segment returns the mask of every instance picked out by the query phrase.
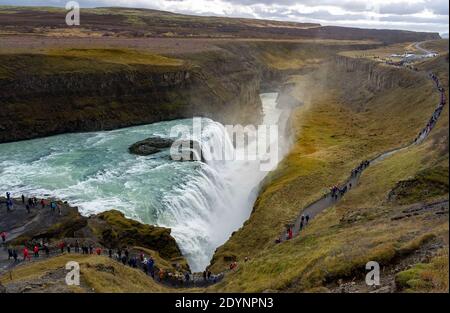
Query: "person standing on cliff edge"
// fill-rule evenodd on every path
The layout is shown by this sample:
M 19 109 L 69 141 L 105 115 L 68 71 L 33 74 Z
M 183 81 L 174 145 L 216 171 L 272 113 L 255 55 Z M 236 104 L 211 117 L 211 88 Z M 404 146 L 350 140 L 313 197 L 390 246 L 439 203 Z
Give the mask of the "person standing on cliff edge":
M 3 231 L 0 233 L 0 237 L 2 238 L 2 243 L 5 244 L 7 235 L 7 233 Z

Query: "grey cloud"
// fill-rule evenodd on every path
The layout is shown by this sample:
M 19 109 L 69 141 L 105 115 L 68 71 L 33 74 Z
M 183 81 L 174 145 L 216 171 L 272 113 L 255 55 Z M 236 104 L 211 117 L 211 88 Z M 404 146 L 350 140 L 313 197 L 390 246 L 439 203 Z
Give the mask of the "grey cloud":
M 384 28 L 383 22 L 389 29 L 394 24 L 396 28 L 416 30 L 448 32 L 448 22 L 449 6 L 447 0 L 425 0 L 419 3 L 386 3 L 379 6 L 368 6 L 369 1 L 343 0 L 226 0 L 221 1 L 235 5 L 237 10 L 233 10 L 230 16 L 239 17 L 257 17 L 269 19 L 287 20 L 301 22 L 314 22 L 331 25 L 354 26 L 365 21 L 370 28 L 374 20 L 366 13 L 374 11 L 383 15 L 378 19 L 379 23 L 378 28 Z M 64 6 L 67 0 L 0 0 L 0 4 L 21 5 L 43 5 Z M 84 7 L 107 6 L 114 6 L 116 2 L 112 0 L 79 0 L 80 5 Z M 158 9 L 157 3 L 151 0 L 143 1 L 130 1 L 130 7 L 134 3 L 138 3 L 142 6 L 149 8 Z M 337 15 L 332 14 L 327 10 L 323 9 L 317 10 L 321 6 L 332 6 L 341 8 L 345 13 Z M 309 13 L 294 10 L 294 4 L 301 4 L 317 11 Z M 413 15 L 425 10 L 429 10 L 436 15 L 430 17 L 417 17 Z M 178 13 L 191 14 L 200 14 L 192 9 L 177 10 L 176 6 L 169 6 Z M 175 4 L 183 0 L 164 0 L 168 3 Z M 243 6 L 249 7 L 251 12 L 239 10 Z M 202 12 L 203 15 L 215 15 L 212 13 Z

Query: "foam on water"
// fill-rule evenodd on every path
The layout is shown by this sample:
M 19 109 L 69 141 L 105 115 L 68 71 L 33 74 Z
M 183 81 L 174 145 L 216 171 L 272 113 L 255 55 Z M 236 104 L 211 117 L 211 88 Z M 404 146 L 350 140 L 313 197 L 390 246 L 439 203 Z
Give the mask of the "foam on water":
M 199 162 L 175 162 L 168 159 L 168 151 L 153 156 L 145 157 L 130 155 L 127 150 L 131 144 L 151 136 L 168 137 L 172 126 L 180 124 L 192 127 L 192 120 L 181 120 L 103 132 L 69 134 L 0 145 L 0 192 L 10 191 L 16 198 L 22 194 L 40 197 L 52 197 L 65 200 L 79 207 L 82 213 L 87 215 L 117 208 L 130 217 L 146 223 L 170 227 L 173 234 L 194 271 L 201 271 L 207 266 L 216 248 L 224 243 L 234 230 L 239 228 L 249 216 L 258 193 L 258 186 L 267 173 L 259 169 L 260 161 L 210 161 L 206 164 Z M 203 151 L 218 151 L 222 149 L 236 152 L 224 126 L 208 119 L 202 119 L 203 129 L 201 137 Z M 277 94 L 262 94 L 266 124 L 274 124 L 279 119 L 280 110 L 276 109 Z

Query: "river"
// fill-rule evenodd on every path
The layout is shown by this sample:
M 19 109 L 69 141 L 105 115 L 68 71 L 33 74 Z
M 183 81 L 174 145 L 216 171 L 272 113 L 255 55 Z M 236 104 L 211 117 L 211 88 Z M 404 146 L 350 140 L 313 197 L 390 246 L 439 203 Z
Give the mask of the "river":
M 216 248 L 221 245 L 248 219 L 259 190 L 258 186 L 268 171 L 260 171 L 260 161 L 213 161 L 205 163 L 197 162 L 178 162 L 169 160 L 169 151 L 146 157 L 132 155 L 127 152 L 131 144 L 152 136 L 168 137 L 172 127 L 179 124 L 192 128 L 192 119 L 164 122 L 110 131 L 67 134 L 0 145 L 0 192 L 10 191 L 15 198 L 22 195 L 61 199 L 79 207 L 82 214 L 88 215 L 114 209 L 124 212 L 126 216 L 148 224 L 170 227 L 174 236 L 193 271 L 202 271 L 208 264 Z M 235 149 L 222 124 L 203 118 L 202 142 L 210 148 Z M 278 123 L 281 111 L 276 108 L 277 93 L 261 94 L 265 117 L 263 125 Z

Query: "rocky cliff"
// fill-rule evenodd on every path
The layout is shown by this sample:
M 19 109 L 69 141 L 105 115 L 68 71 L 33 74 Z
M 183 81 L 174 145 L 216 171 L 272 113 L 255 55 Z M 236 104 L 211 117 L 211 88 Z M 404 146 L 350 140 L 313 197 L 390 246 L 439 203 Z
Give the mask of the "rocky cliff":
M 361 58 L 355 58 L 337 55 L 330 63 L 334 70 L 340 71 L 341 70 L 347 73 L 355 75 L 362 75 L 361 80 L 370 91 L 380 91 L 384 89 L 388 89 L 398 87 L 406 88 L 414 84 L 414 83 L 419 77 L 423 78 L 423 73 L 419 73 L 398 67 L 388 66 L 382 63 L 367 59 Z
M 127 249 L 141 248 L 151 251 L 166 262 L 188 270 L 189 268 L 175 240 L 171 235 L 171 229 L 143 224 L 125 217 L 123 213 L 113 210 L 104 212 L 100 214 L 87 217 L 81 215 L 77 208 L 62 202 L 57 202 L 59 209 L 53 212 L 48 205 L 44 208 L 40 208 L 40 204 L 36 207 L 32 207 L 29 214 L 20 201 L 14 201 L 14 209 L 8 212 L 1 210 L 0 229 L 8 231 L 8 245 L 19 249 L 24 246 L 31 247 L 42 240 L 48 242 L 51 250 L 57 250 L 61 240 L 74 247 L 77 240 L 80 245 L 84 244 L 107 249 Z M 0 198 L 0 203 L 4 202 L 4 199 Z
M 260 117 L 259 74 L 236 56 L 218 54 L 203 57 L 200 65 L 185 64 L 178 66 L 159 66 L 100 63 L 86 65 L 84 60 L 70 58 L 70 66 L 45 71 L 42 64 L 55 64 L 59 66 L 68 62 L 66 57 L 51 57 L 43 55 L 0 55 L 0 63 L 5 64 L 0 76 L 0 142 L 14 141 L 69 132 L 106 130 L 134 125 L 198 116 L 210 117 L 224 123 L 230 122 L 251 123 L 257 122 Z M 81 71 L 78 66 L 84 66 Z

